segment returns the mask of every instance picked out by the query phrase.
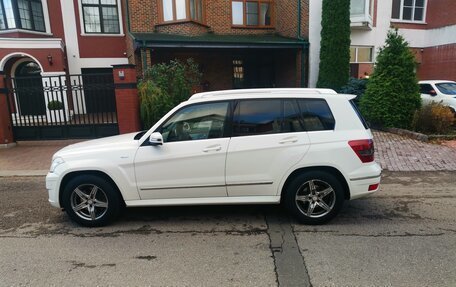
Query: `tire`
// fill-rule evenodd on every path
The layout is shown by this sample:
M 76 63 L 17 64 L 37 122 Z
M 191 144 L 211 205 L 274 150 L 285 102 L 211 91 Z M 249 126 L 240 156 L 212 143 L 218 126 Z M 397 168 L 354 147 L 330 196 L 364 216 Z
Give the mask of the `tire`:
M 340 211 L 343 205 L 344 199 L 344 193 L 343 186 L 337 178 L 329 173 L 322 171 L 309 171 L 296 176 L 290 183 L 285 191 L 284 203 L 287 209 L 302 223 L 310 225 L 317 225 L 326 223 L 336 216 Z
M 101 177 L 93 175 L 79 175 L 69 181 L 64 188 L 62 195 L 62 204 L 69 217 L 75 222 L 82 226 L 91 227 L 97 227 L 104 226 L 108 224 L 118 217 L 123 207 L 123 201 L 116 187 L 110 182 Z

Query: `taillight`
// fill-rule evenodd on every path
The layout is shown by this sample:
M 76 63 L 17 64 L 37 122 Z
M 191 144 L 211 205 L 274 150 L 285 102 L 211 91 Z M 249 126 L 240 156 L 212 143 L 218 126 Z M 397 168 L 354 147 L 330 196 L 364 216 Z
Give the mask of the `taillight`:
M 349 141 L 348 143 L 353 150 L 357 155 L 362 162 L 366 163 L 374 161 L 374 144 L 372 139 L 367 139 L 365 140 L 357 140 Z

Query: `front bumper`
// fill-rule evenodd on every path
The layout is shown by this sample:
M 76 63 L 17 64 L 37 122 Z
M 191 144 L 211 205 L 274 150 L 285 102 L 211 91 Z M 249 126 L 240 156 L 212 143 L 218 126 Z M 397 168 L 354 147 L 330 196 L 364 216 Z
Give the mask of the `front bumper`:
M 55 207 L 60 208 L 59 196 L 59 192 L 60 178 L 57 174 L 49 172 L 46 177 L 46 188 L 48 192 L 48 200 L 51 205 Z

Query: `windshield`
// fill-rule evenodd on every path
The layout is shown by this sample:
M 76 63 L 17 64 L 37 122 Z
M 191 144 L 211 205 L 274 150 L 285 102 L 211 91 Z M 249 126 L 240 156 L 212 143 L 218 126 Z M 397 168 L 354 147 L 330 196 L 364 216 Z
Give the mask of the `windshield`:
M 436 86 L 439 90 L 441 92 L 444 94 L 451 95 L 456 95 L 456 83 L 450 82 L 446 82 L 448 83 L 440 83 L 436 84 Z

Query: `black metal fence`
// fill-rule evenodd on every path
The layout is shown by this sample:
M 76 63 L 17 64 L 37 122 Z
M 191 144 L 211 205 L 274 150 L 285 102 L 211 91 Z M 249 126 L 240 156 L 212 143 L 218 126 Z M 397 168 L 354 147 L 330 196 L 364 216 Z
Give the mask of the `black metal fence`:
M 51 76 L 37 77 L 26 77 L 6 78 L 5 84 L 8 89 L 8 102 L 15 140 L 78 138 L 93 138 L 118 134 L 117 117 L 115 95 L 115 88 L 112 73 L 99 74 Z

